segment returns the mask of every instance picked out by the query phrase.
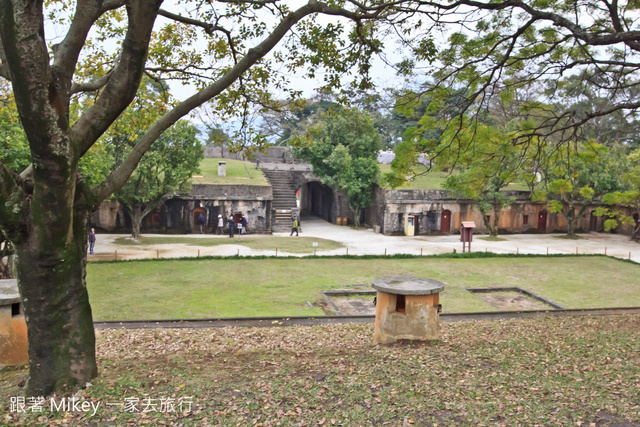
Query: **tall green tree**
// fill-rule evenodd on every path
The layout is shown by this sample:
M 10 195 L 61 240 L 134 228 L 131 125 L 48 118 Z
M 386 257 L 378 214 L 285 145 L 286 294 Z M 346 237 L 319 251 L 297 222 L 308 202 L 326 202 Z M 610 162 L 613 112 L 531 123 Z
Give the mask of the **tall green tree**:
M 345 192 L 348 197 L 349 203 L 354 212 L 355 225 L 359 227 L 361 211 L 370 204 L 374 187 L 378 183 L 379 171 L 377 163 L 377 154 L 380 149 L 380 137 L 374 126 L 374 121 L 369 115 L 354 107 L 350 109 L 333 109 L 326 113 L 317 125 L 309 129 L 307 136 L 296 140 L 294 150 L 294 156 L 303 159 L 312 165 L 314 174 L 322 179 L 323 183 Z
M 278 1 L 190 1 L 163 4 L 162 0 L 72 0 L 50 1 L 0 0 L 0 78 L 10 81 L 19 116 L 28 141 L 31 165 L 23 171 L 13 171 L 0 159 L 0 231 L 14 244 L 18 257 L 18 282 L 29 333 L 29 380 L 25 390 L 28 395 L 43 396 L 69 385 L 85 384 L 97 375 L 93 322 L 86 284 L 87 219 L 102 201 L 123 187 L 148 149 L 166 130 L 207 101 L 212 101 L 219 112 L 230 115 L 273 101 L 268 88 L 287 89 L 287 83 L 275 69 L 303 70 L 309 78 L 324 69 L 328 85 L 338 85 L 343 75 L 355 69 L 359 75 L 353 85 L 370 85 L 370 56 L 383 50 L 376 28 L 376 21 L 389 20 L 395 14 L 395 3 L 376 3 L 374 7 L 359 7 L 353 3 L 310 1 L 293 10 Z M 145 74 L 159 80 L 166 78 L 179 79 L 193 84 L 198 92 L 164 111 L 161 117 L 140 132 L 136 145 L 123 159 L 119 167 L 93 186 L 80 173 L 79 163 L 134 99 Z M 70 110 L 75 98 L 87 96 L 93 101 L 90 106 L 76 115 Z M 345 17 L 340 24 L 312 19 L 319 14 Z M 53 24 L 60 35 L 47 34 Z
M 182 119 L 159 137 L 145 154 L 130 178 L 119 191 L 115 193 L 114 198 L 121 203 L 130 216 L 132 225 L 132 238 L 139 239 L 142 220 L 162 203 L 175 194 L 189 192 L 191 178 L 194 174 L 199 172 L 199 165 L 204 156 L 203 148 L 197 137 L 197 129 Z M 130 151 L 135 145 L 135 139 L 131 140 L 126 134 L 109 142 L 110 149 L 116 150 L 120 153 Z
M 616 229 L 621 223 L 630 226 L 632 230 L 631 238 L 635 240 L 640 239 L 640 197 L 640 148 L 627 155 L 627 172 L 622 176 L 623 180 L 629 186 L 618 191 L 613 191 L 603 195 L 602 200 L 602 205 L 596 209 L 596 215 L 603 216 L 607 218 L 604 223 L 604 229 L 608 231 Z
M 590 204 L 596 203 L 600 196 L 608 192 L 614 192 L 624 185 L 621 179 L 623 175 L 625 165 L 620 162 L 621 158 L 612 154 L 608 148 L 594 142 L 573 144 L 560 147 L 553 147 L 545 161 L 543 169 L 543 181 L 545 189 L 536 192 L 533 200 L 548 201 L 549 211 L 562 214 L 567 223 L 567 236 L 574 236 L 577 228 L 577 223 L 586 211 Z

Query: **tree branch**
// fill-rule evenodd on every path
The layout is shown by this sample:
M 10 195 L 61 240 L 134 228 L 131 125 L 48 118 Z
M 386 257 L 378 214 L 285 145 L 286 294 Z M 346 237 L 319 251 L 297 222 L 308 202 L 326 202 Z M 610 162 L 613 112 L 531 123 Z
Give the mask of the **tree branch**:
M 71 85 L 70 92 L 72 94 L 84 92 L 93 92 L 105 86 L 109 81 L 111 77 L 113 70 L 111 70 L 103 76 L 93 80 L 89 82 L 81 83 L 74 83 Z
M 211 35 L 216 31 L 221 31 L 225 33 L 225 34 L 229 34 L 229 31 L 220 26 L 205 22 L 194 19 L 169 12 L 163 9 L 159 9 L 158 15 L 162 16 L 175 21 L 189 25 L 197 26 L 203 28 L 207 34 Z
M 84 45 L 90 30 L 94 23 L 102 13 L 100 0 L 78 0 L 71 25 L 65 37 L 61 43 L 53 46 L 54 58 L 52 69 L 55 79 L 58 83 L 58 89 L 66 101 L 71 94 L 70 89 L 72 85 L 72 81 L 79 55 Z
M 147 1 L 137 0 L 132 2 L 127 9 L 129 23 L 128 30 L 122 45 L 123 47 L 117 64 L 112 72 L 104 89 L 96 102 L 72 127 L 73 140 L 77 142 L 77 159 L 82 156 L 119 116 L 134 98 L 141 80 L 148 51 L 150 37 L 161 0 Z
M 135 146 L 126 160 L 100 184 L 94 188 L 95 199 L 97 203 L 108 197 L 122 187 L 133 172 L 141 158 L 154 141 L 168 128 L 191 111 L 216 96 L 229 87 L 238 79 L 253 65 L 268 54 L 295 24 L 307 16 L 316 13 L 344 16 L 354 20 L 360 20 L 378 17 L 381 11 L 362 14 L 331 6 L 314 0 L 310 0 L 308 4 L 288 14 L 263 41 L 253 48 L 249 49 L 246 55 L 239 60 L 231 69 L 216 81 L 194 95 L 179 104 L 151 126 Z
M 604 46 L 624 43 L 633 50 L 640 51 L 640 31 L 632 31 L 616 32 L 603 34 L 590 32 L 586 30 L 579 25 L 564 17 L 555 13 L 541 11 L 519 0 L 510 0 L 494 3 L 486 3 L 473 0 L 458 0 L 458 1 L 446 4 L 429 1 L 418 3 L 439 9 L 448 11 L 457 10 L 461 7 L 470 7 L 490 11 L 497 11 L 512 8 L 520 9 L 530 15 L 533 20 L 538 21 L 550 21 L 556 26 L 564 28 L 571 32 L 575 38 L 584 41 L 586 44 L 596 46 Z

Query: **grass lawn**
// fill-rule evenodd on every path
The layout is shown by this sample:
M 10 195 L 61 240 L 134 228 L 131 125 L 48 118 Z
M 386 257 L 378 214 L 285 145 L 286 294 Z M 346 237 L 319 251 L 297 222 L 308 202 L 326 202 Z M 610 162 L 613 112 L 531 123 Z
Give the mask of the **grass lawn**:
M 426 172 L 426 173 L 417 176 L 404 187 L 398 188 L 399 189 L 424 190 L 437 190 L 444 189 L 444 182 L 450 174 L 448 172 L 436 171 L 435 170 L 427 172 L 427 168 L 426 166 L 420 166 L 415 173 Z M 528 186 L 516 183 L 512 183 L 507 188 L 507 190 L 520 191 L 528 191 Z M 391 171 L 391 164 L 379 164 L 381 176 Z
M 100 377 L 75 395 L 82 400 L 100 404 L 95 416 L 81 412 L 51 412 L 48 399 L 43 412 L 19 414 L 8 410 L 10 398 L 19 395 L 28 374 L 26 368 L 0 371 L 0 422 L 9 425 L 134 425 L 335 426 L 481 426 L 576 426 L 637 425 L 640 421 L 640 355 L 640 316 L 578 317 L 442 323 L 441 341 L 428 343 L 402 343 L 385 346 L 372 346 L 373 324 L 356 324 L 260 328 L 234 328 L 97 331 L 97 352 Z M 177 406 L 182 403 L 183 412 L 160 411 L 162 399 Z M 136 404 L 134 412 L 125 412 L 125 399 Z M 154 403 L 158 412 L 142 412 Z
M 431 171 L 422 175 L 416 176 L 412 182 L 407 183 L 407 186 L 398 188 L 399 189 L 424 190 L 436 190 L 443 189 L 444 182 L 448 176 L 448 173 L 437 171 Z M 379 164 L 381 176 L 391 171 L 391 164 Z M 424 170 L 426 170 L 425 166 Z
M 115 240 L 114 242 L 119 245 L 130 246 L 147 246 L 173 244 L 183 244 L 193 246 L 202 246 L 207 247 L 232 244 L 243 246 L 256 250 L 271 250 L 275 251 L 275 247 L 281 252 L 297 254 L 313 254 L 314 250 L 313 243 L 318 243 L 316 250 L 329 250 L 338 249 L 345 246 L 341 243 L 336 241 L 314 237 L 304 237 L 300 236 L 294 238 L 266 236 L 268 235 L 250 236 L 237 234 L 233 240 L 226 238 L 201 238 L 179 237 L 147 237 L 143 236 L 137 241 L 130 238 L 122 237 Z
M 289 316 L 322 315 L 321 308 L 309 308 L 305 301 L 323 302 L 320 292 L 354 284 L 370 284 L 373 278 L 398 275 L 424 277 L 443 281 L 446 286 L 440 298 L 445 312 L 495 311 L 493 307 L 465 289 L 469 287 L 489 287 L 518 286 L 568 308 L 640 306 L 640 276 L 637 264 L 600 256 L 535 257 L 529 256 L 486 258 L 452 258 L 434 257 L 361 259 L 338 257 L 316 258 L 214 259 L 107 262 L 90 263 L 87 267 L 87 281 L 95 320 L 106 320 L 256 316 Z
M 216 158 L 204 158 L 200 165 L 201 173 L 192 178 L 192 184 L 232 185 L 244 185 L 265 186 L 269 185 L 266 179 L 261 171 L 257 169 L 255 164 L 250 162 L 245 162 L 237 160 Z M 226 176 L 222 177 L 218 176 L 218 161 L 226 161 Z

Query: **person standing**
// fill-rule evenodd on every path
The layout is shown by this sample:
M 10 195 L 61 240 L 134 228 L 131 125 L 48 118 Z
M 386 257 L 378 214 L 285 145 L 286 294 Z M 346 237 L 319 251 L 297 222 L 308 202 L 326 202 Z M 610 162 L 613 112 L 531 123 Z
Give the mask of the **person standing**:
M 247 233 L 246 229 L 247 229 L 248 222 L 244 215 L 242 215 L 240 220 L 241 226 L 241 234 L 245 234 Z
M 235 222 L 232 215 L 230 215 L 228 219 L 229 233 L 229 237 L 232 238 L 234 237 L 234 228 Z
M 294 214 L 292 224 L 292 230 L 290 236 L 293 236 L 293 232 L 295 231 L 297 237 L 299 235 L 298 232 L 299 223 L 297 218 Z
M 94 228 L 91 228 L 88 237 L 90 245 L 90 254 L 93 255 L 94 253 L 94 248 L 96 240 L 96 237 Z
M 217 234 L 219 235 L 223 234 L 224 221 L 222 215 L 219 214 L 218 217 L 217 230 Z
M 204 234 L 204 227 L 206 223 L 206 219 L 204 215 L 201 212 L 198 218 L 198 221 L 200 229 L 200 233 L 203 234 Z

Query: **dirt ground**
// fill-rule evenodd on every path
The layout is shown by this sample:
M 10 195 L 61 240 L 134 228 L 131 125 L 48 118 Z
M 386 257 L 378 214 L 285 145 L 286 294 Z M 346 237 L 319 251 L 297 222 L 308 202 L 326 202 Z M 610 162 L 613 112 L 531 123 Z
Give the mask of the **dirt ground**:
M 369 297 L 332 297 L 331 300 L 333 303 L 343 315 L 375 315 L 376 306 L 373 303 L 374 297 L 373 295 Z
M 502 292 L 476 293 L 475 295 L 495 307 L 502 311 L 536 310 L 554 309 L 554 308 L 542 302 L 515 291 L 506 291 Z

